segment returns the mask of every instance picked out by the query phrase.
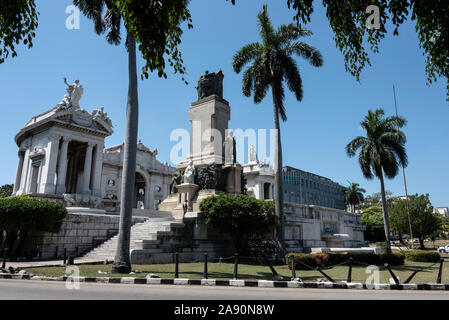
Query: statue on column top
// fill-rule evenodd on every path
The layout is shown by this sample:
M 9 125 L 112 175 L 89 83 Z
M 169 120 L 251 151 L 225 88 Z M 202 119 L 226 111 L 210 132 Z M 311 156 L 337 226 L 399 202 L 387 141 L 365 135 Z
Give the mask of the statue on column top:
M 184 173 L 184 177 L 183 182 L 189 184 L 194 184 L 195 168 L 191 159 L 189 162 L 189 164 Z
M 73 107 L 78 108 L 80 108 L 79 104 L 79 100 L 81 99 L 84 89 L 83 89 L 82 85 L 79 84 L 79 80 L 77 78 L 72 85 L 67 82 L 67 78 L 63 78 L 65 84 L 67 85 L 67 94 L 64 95 L 64 97 L 61 102 L 57 104 L 58 108 L 57 111 L 63 110 L 66 109 Z
M 225 137 L 224 146 L 225 160 L 225 164 L 232 164 L 236 163 L 236 144 L 235 140 L 233 136 L 233 132 L 231 130 L 226 138 Z

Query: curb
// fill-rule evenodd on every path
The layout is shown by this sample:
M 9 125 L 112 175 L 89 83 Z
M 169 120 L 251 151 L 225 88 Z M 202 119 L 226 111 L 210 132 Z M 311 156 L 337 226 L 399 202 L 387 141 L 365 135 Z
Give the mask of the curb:
M 449 284 L 438 284 L 434 283 L 420 284 L 378 284 L 368 285 L 360 283 L 351 283 L 339 282 L 335 283 L 329 282 L 308 282 L 286 281 L 254 280 L 224 280 L 208 279 L 154 278 L 118 277 L 69 277 L 65 276 L 61 277 L 32 276 L 28 274 L 23 275 L 19 274 L 10 274 L 0 273 L 0 279 L 20 279 L 50 281 L 76 281 L 90 283 L 136 284 L 163 285 L 186 285 L 209 286 L 251 287 L 268 288 L 306 288 L 329 289 L 391 290 L 420 290 L 443 291 L 449 291 Z

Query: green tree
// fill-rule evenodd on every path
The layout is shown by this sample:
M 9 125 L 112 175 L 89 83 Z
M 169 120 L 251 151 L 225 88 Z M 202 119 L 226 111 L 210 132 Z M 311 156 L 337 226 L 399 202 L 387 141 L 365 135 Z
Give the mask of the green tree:
M 274 193 L 276 217 L 280 220 L 277 224 L 277 234 L 283 257 L 285 248 L 283 229 L 283 216 L 282 212 L 283 204 L 282 179 L 282 151 L 279 116 L 285 122 L 287 118 L 284 102 L 285 96 L 283 82 L 285 81 L 290 91 L 294 93 L 297 100 L 301 101 L 303 97 L 302 79 L 293 55 L 297 55 L 304 58 L 316 67 L 322 66 L 323 60 L 320 52 L 313 47 L 298 40 L 302 37 L 312 35 L 311 31 L 290 24 L 280 26 L 276 31 L 269 18 L 266 4 L 258 15 L 259 31 L 263 43 L 252 43 L 245 46 L 238 51 L 233 58 L 233 68 L 236 73 L 240 73 L 247 64 L 252 63 L 243 74 L 242 94 L 249 98 L 253 93 L 254 103 L 258 104 L 264 99 L 269 88 L 271 88 L 273 103 L 274 124 L 276 132 L 274 168 L 275 174 L 275 184 Z
M 390 239 L 389 238 L 390 231 L 388 211 L 385 192 L 384 175 L 388 178 L 393 179 L 398 173 L 399 165 L 406 167 L 408 162 L 405 146 L 406 140 L 405 134 L 397 128 L 403 127 L 406 123 L 405 119 L 401 117 L 384 117 L 384 112 L 381 108 L 374 111 L 370 110 L 365 118 L 361 123 L 362 128 L 366 131 L 366 136 L 360 136 L 351 141 L 346 147 L 346 151 L 349 157 L 355 156 L 356 152 L 360 149 L 359 158 L 359 164 L 365 178 L 372 179 L 375 175 L 380 181 L 381 187 L 382 209 L 383 214 L 387 253 L 391 253 Z
M 210 225 L 218 231 L 230 236 L 238 252 L 243 253 L 247 245 L 248 240 L 263 236 L 267 233 L 271 231 L 274 225 L 274 204 L 270 201 L 259 200 L 249 196 L 243 195 L 233 195 L 224 193 L 217 196 L 211 196 L 201 201 L 199 207 L 201 211 L 205 216 L 205 222 Z
M 30 49 L 33 45 L 32 41 L 35 36 L 35 32 L 38 25 L 38 17 L 39 13 L 36 10 L 34 0 L 15 0 L 13 1 L 2 1 L 0 8 L 0 64 L 4 62 L 10 55 L 13 57 L 17 56 L 16 46 L 20 44 L 27 45 Z
M 351 182 L 349 186 L 344 188 L 344 197 L 346 204 L 350 206 L 351 208 L 351 212 L 355 213 L 355 210 L 356 206 L 364 202 L 364 197 L 363 193 L 367 192 L 364 188 L 360 188 L 360 184 L 352 182 Z
M 367 227 L 364 233 L 365 240 L 373 242 L 378 242 L 382 241 L 385 237 L 383 217 L 382 210 L 381 206 L 375 206 L 377 205 L 366 208 L 363 212 L 361 219 L 362 223 Z
M 190 14 L 187 8 L 189 0 L 167 0 L 163 2 L 152 0 L 124 0 L 120 1 L 108 0 L 74 0 L 73 2 L 83 13 L 87 17 L 93 20 L 96 34 L 102 34 L 107 31 L 106 39 L 110 44 L 117 45 L 121 43 L 121 35 L 120 28 L 123 20 L 126 31 L 126 46 L 128 53 L 129 85 L 127 102 L 122 185 L 120 208 L 120 223 L 117 250 L 112 270 L 117 273 L 129 273 L 131 269 L 129 250 L 130 250 L 130 231 L 131 225 L 136 166 L 136 158 L 138 127 L 138 99 L 136 49 L 136 43 L 140 44 L 139 49 L 146 63 L 142 70 L 142 76 L 149 77 L 149 72 L 157 71 L 159 77 L 167 77 L 164 71 L 166 57 L 176 73 L 183 74 L 185 70 L 183 66 L 180 52 L 178 46 L 181 40 L 182 29 L 178 26 L 185 21 L 189 21 L 190 28 Z
M 0 198 L 9 197 L 12 195 L 14 186 L 13 184 L 7 184 L 0 187 Z
M 442 231 L 442 221 L 438 214 L 434 214 L 432 206 L 428 194 L 422 195 L 415 194 L 409 196 L 409 202 L 410 218 L 414 237 L 419 238 L 421 249 L 424 249 L 424 239 L 436 235 Z M 392 230 L 402 234 L 409 234 L 409 226 L 406 201 L 399 198 L 392 198 L 389 202 L 389 210 Z
M 367 65 L 372 66 L 367 48 L 368 46 L 373 53 L 378 53 L 381 41 L 388 33 L 386 26 L 390 22 L 394 25 L 393 35 L 399 35 L 399 26 L 409 19 L 415 22 L 415 29 L 418 34 L 420 48 L 424 49 L 424 54 L 426 58 L 426 66 L 427 80 L 430 85 L 440 77 L 447 78 L 447 98 L 449 102 L 449 42 L 449 8 L 447 0 L 403 0 L 399 1 L 395 0 L 376 1 L 370 0 L 347 0 L 343 1 L 323 0 L 322 4 L 326 10 L 326 15 L 334 34 L 334 40 L 337 47 L 344 55 L 345 69 L 359 80 L 361 72 Z M 298 23 L 309 24 L 314 9 L 313 5 L 319 1 L 305 0 L 287 0 L 287 5 L 297 11 L 295 19 Z M 366 13 L 369 5 L 376 5 L 379 9 L 379 16 L 380 24 L 378 29 L 367 29 L 366 21 L 372 13 Z

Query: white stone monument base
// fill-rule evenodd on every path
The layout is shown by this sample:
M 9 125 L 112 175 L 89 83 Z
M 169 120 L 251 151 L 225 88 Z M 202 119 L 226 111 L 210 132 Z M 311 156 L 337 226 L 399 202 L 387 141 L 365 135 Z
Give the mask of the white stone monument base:
M 68 207 L 66 208 L 68 213 L 85 214 L 105 214 L 106 212 L 106 210 L 102 209 L 98 209 L 82 207 Z
M 178 203 L 173 213 L 173 216 L 178 219 L 183 218 L 184 214 L 183 204 L 186 200 L 188 206 L 187 211 L 192 211 L 192 200 L 196 193 L 199 188 L 199 185 L 195 184 L 191 184 L 185 183 L 176 186 L 178 193 Z

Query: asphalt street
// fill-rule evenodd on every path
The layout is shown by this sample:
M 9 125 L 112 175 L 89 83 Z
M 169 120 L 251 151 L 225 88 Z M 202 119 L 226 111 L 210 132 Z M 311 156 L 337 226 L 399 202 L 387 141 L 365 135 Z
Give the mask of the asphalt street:
M 449 291 L 405 291 L 383 290 L 359 290 L 337 289 L 311 289 L 289 288 L 268 288 L 205 286 L 157 285 L 100 284 L 96 283 L 80 283 L 79 291 L 75 289 L 69 290 L 64 282 L 1 279 L 0 284 L 0 300 L 95 300 L 99 299 L 104 300 L 210 300 L 329 300 L 449 300 Z

